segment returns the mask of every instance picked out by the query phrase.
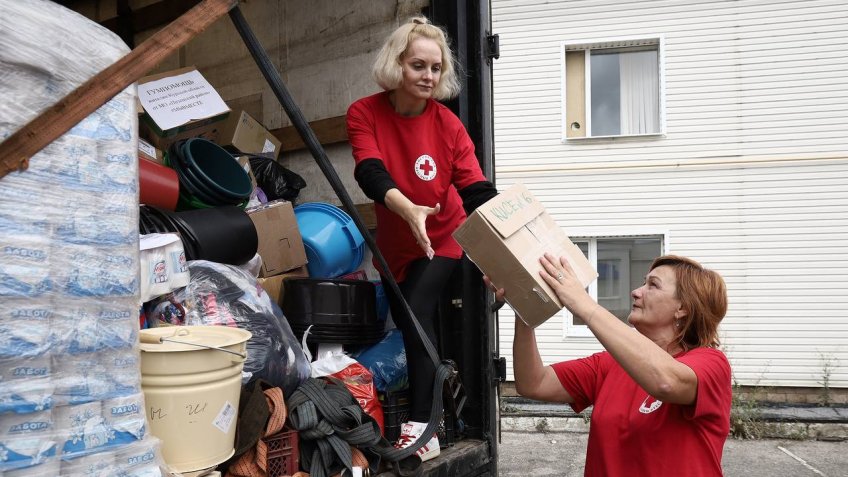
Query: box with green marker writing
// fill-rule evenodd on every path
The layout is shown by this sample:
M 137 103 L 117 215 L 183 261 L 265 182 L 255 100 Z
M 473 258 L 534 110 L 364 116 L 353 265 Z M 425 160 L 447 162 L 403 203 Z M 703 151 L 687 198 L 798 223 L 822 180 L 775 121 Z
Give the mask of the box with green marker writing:
M 557 257 L 566 257 L 581 283 L 586 287 L 597 278 L 597 273 L 580 250 L 547 212 L 545 208 L 523 184 L 516 184 L 479 207 L 453 234 L 468 256 L 492 282 L 496 287 L 505 289 L 507 303 L 526 324 L 532 327 L 540 325 L 561 310 L 563 306 L 552 289 L 542 278 L 539 273 L 542 269 L 539 259 L 546 251 Z

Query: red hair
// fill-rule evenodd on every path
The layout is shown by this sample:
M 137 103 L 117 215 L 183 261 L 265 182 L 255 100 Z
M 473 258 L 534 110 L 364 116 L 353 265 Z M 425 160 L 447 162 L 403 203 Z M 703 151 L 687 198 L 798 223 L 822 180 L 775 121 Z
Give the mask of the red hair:
M 725 282 L 717 272 L 705 268 L 699 263 L 686 257 L 667 255 L 656 258 L 650 266 L 651 270 L 664 265 L 673 268 L 676 278 L 676 298 L 681 301 L 681 306 L 688 314 L 681 320 L 674 339 L 685 349 L 701 347 L 710 347 L 715 348 L 719 346 L 718 325 L 726 314 L 728 302 Z

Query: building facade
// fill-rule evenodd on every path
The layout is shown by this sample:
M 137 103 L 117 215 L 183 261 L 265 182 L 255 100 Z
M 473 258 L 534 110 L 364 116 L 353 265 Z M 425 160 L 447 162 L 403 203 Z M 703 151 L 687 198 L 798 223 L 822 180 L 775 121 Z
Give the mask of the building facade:
M 500 58 L 494 64 L 494 95 L 496 179 L 500 190 L 520 181 L 529 188 L 597 267 L 601 278 L 589 290 L 601 303 L 624 320 L 630 305 L 630 290 L 640 286 L 652 257 L 668 253 L 688 256 L 721 273 L 727 282 L 731 307 L 720 329 L 722 347 L 732 363 L 735 383 L 748 386 L 846 390 L 848 386 L 848 132 L 848 51 L 848 2 L 815 0 L 794 1 L 726 0 L 674 1 L 563 1 L 493 0 L 493 29 L 500 37 Z M 545 363 L 581 357 L 603 349 L 585 327 L 563 311 L 535 331 Z M 506 307 L 500 312 L 500 346 L 512 380 L 511 349 L 515 315 Z

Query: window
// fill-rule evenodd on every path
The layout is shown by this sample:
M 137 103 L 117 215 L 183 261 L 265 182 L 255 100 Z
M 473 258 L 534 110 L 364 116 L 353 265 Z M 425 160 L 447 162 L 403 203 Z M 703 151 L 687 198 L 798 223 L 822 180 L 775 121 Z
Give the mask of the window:
M 563 43 L 565 70 L 565 131 L 564 138 L 569 139 L 662 134 L 664 129 L 663 100 L 662 37 L 653 38 L 598 42 Z
M 631 305 L 630 292 L 642 284 L 652 261 L 663 253 L 663 236 L 640 236 L 631 237 L 571 238 L 598 271 L 598 279 L 589 286 L 587 291 L 601 305 L 624 322 L 628 317 Z M 584 322 L 563 309 L 566 336 L 593 336 Z

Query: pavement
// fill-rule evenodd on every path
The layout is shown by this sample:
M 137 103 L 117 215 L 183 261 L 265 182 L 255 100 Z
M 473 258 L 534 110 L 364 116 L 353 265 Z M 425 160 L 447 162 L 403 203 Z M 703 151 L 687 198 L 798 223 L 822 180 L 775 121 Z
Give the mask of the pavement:
M 757 419 L 764 424 L 766 439 L 728 439 L 724 451 L 722 463 L 726 477 L 744 476 L 749 477 L 848 477 L 848 407 L 792 406 L 764 407 L 758 411 Z M 543 403 L 518 397 L 501 398 L 501 439 L 499 453 L 499 476 L 506 477 L 530 476 L 547 477 L 575 477 L 583 475 L 590 414 L 576 415 L 567 405 Z
M 797 441 L 768 439 L 754 440 L 728 439 L 723 454 L 722 466 L 726 477 L 848 477 L 848 441 L 823 441 L 809 440 Z M 585 457 L 588 434 L 584 432 L 543 432 L 535 431 L 502 431 L 499 450 L 498 475 L 502 477 L 583 477 Z

